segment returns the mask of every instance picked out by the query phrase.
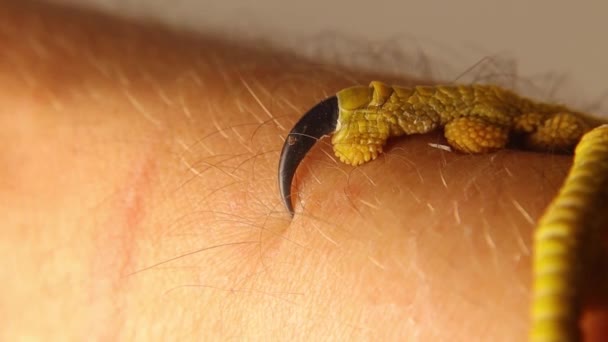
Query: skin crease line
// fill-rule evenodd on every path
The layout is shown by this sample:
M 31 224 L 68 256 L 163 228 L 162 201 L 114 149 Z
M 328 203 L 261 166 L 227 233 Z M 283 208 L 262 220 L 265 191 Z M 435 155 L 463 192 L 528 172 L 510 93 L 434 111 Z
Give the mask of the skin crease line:
M 297 213 L 293 222 L 282 206 L 276 182 L 277 161 L 288 130 L 310 106 L 345 88 L 375 80 L 411 87 L 422 81 L 321 65 L 262 48 L 247 48 L 105 17 L 95 13 L 26 2 L 0 3 L 0 41 L 6 49 L 0 55 L 0 135 L 6 143 L 0 155 L 5 167 L 0 172 L 0 278 L 4 281 L 0 302 L 0 340 L 114 340 L 125 341 L 250 339 L 255 340 L 404 340 L 421 341 L 522 340 L 527 333 L 532 219 L 537 220 L 560 186 L 572 162 L 568 156 L 502 150 L 494 154 L 473 156 L 436 149 L 428 144 L 447 144 L 441 134 L 431 134 L 392 140 L 376 161 L 357 167 L 347 166 L 335 158 L 328 138 L 311 149 L 297 175 Z M 588 325 L 589 331 L 599 331 L 597 325 Z

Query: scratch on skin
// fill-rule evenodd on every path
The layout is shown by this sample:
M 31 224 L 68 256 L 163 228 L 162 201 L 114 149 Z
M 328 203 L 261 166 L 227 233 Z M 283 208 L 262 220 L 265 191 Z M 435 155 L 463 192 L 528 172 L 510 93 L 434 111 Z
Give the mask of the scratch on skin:
M 111 202 L 109 218 L 95 230 L 93 237 L 93 251 L 90 258 L 91 264 L 89 303 L 93 314 L 91 325 L 88 330 L 91 336 L 95 336 L 97 340 L 108 341 L 119 339 L 117 335 L 124 323 L 123 313 L 127 304 L 125 295 L 128 290 L 124 276 L 133 269 L 133 253 L 137 240 L 137 236 L 146 213 L 145 199 L 149 197 L 151 189 L 152 177 L 157 167 L 153 158 L 149 154 L 142 159 L 133 161 L 131 168 L 123 178 L 122 183 L 116 190 Z

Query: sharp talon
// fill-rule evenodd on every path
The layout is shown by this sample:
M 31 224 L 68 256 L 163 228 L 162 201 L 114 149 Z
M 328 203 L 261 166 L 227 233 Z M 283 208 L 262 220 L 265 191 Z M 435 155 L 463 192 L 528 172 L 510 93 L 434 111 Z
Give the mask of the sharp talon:
M 298 166 L 308 152 L 320 138 L 335 131 L 338 119 L 338 102 L 336 97 L 333 96 L 319 103 L 311 109 L 297 122 L 288 135 L 283 146 L 279 163 L 279 187 L 281 196 L 285 206 L 293 217 L 294 211 L 291 199 L 291 187 L 294 175 Z

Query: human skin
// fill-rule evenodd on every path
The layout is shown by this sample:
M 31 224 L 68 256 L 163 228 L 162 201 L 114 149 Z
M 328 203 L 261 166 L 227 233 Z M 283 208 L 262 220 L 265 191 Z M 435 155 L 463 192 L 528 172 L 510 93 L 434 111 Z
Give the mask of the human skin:
M 534 223 L 560 187 L 572 160 L 568 156 L 506 150 L 494 154 L 473 156 L 444 151 L 429 145 L 446 143 L 438 133 L 393 141 L 377 161 L 355 168 L 336 162 L 326 138 L 301 165 L 296 182 L 296 214 L 293 220 L 282 206 L 277 188 L 277 160 L 285 135 L 300 115 L 315 103 L 342 88 L 375 79 L 406 85 L 414 81 L 364 74 L 309 62 L 265 49 L 233 46 L 204 37 L 194 37 L 81 12 L 39 5 L 2 3 L 0 9 L 0 138 L 3 143 L 0 174 L 0 260 L 0 340 L 198 340 L 204 339 L 296 340 L 465 340 L 520 341 L 526 338 L 528 325 L 531 239 Z M 603 314 L 595 313 L 584 325 L 599 338 Z

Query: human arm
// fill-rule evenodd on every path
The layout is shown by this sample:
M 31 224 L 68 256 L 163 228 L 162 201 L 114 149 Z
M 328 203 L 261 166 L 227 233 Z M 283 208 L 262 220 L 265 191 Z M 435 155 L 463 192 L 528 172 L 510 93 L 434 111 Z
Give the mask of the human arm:
M 1 201 L 3 221 L 0 276 L 6 284 L 2 299 L 3 337 L 45 337 L 56 340 L 95 338 L 132 340 L 193 339 L 220 337 L 292 339 L 489 339 L 520 340 L 526 335 L 531 231 L 533 223 L 556 192 L 570 164 L 570 157 L 506 151 L 490 156 L 463 156 L 429 147 L 428 143 L 442 143 L 438 135 L 396 141 L 379 163 L 356 169 L 336 163 L 327 144 L 313 150 L 298 180 L 301 214 L 292 222 L 282 208 L 275 181 L 279 150 L 289 128 L 310 105 L 355 81 L 362 83 L 380 77 L 327 68 L 269 51 L 232 46 L 210 39 L 189 37 L 89 14 L 28 5 L 3 4 L 1 34 L 4 49 L 0 65 L 3 160 Z

